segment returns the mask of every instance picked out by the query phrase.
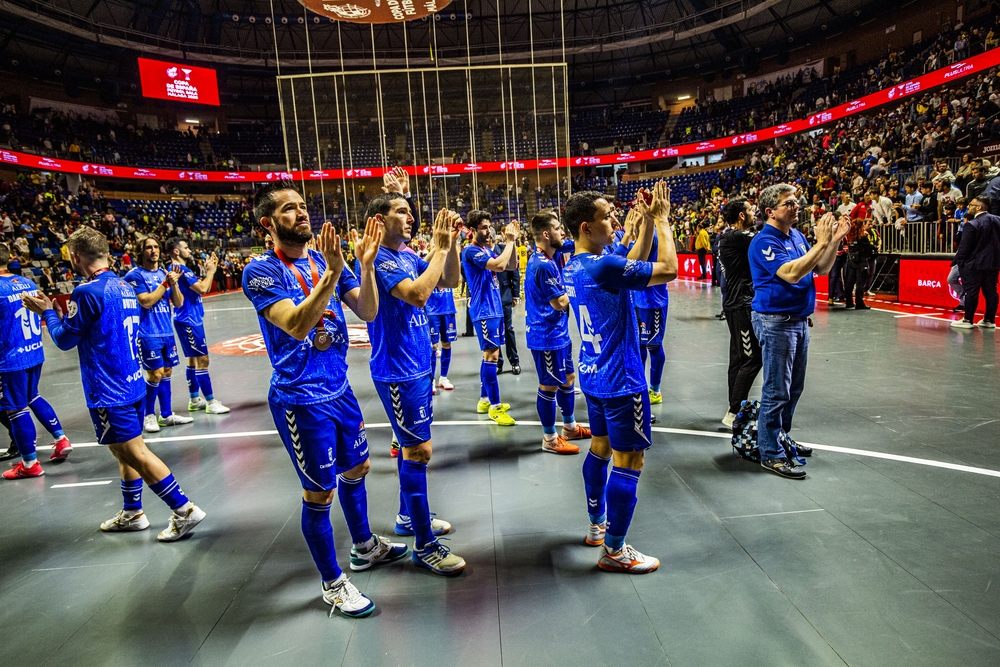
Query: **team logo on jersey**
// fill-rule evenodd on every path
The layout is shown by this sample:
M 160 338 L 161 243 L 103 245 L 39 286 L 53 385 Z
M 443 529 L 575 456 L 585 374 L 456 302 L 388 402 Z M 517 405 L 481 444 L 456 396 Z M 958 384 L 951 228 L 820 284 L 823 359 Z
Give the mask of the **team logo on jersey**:
M 68 302 L 67 314 L 67 318 L 71 319 L 77 315 L 78 311 L 78 304 L 73 301 Z
M 803 253 L 807 252 L 807 248 L 805 243 L 800 243 L 799 245 L 800 249 Z
M 272 286 L 275 282 L 273 278 L 268 276 L 258 276 L 247 281 L 247 284 L 250 289 L 258 292 L 262 291 Z
M 387 260 L 379 264 L 377 268 L 381 271 L 398 271 L 400 268 L 397 263 L 393 260 Z
M 776 258 L 773 250 L 771 246 L 768 246 L 768 248 L 762 251 L 762 253 L 767 261 L 772 261 Z
M 623 272 L 623 276 L 627 276 L 636 271 L 641 267 L 641 261 L 632 259 L 627 259 Z

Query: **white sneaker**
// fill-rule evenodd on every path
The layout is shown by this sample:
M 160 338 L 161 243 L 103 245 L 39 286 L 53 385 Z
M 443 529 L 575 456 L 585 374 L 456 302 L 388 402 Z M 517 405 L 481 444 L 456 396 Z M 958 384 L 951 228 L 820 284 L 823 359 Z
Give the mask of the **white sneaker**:
M 736 417 L 734 413 L 727 411 L 726 415 L 721 420 L 722 424 L 728 428 L 732 427 Z
M 144 421 L 144 432 L 155 433 L 160 431 L 160 427 L 157 418 L 156 414 L 150 414 L 145 416 Z
M 218 399 L 213 399 L 208 402 L 205 409 L 206 413 L 211 414 L 225 414 L 230 412 L 230 409 L 219 402 Z
M 611 553 L 605 543 L 603 551 L 598 563 L 599 568 L 606 571 L 640 574 L 654 571 L 659 567 L 660 561 L 653 557 L 642 554 L 626 543 L 618 553 Z
M 973 324 L 970 320 L 962 319 L 960 320 L 955 320 L 951 322 L 950 327 L 957 329 L 962 329 L 966 330 L 971 329 L 975 326 Z
M 191 508 L 183 515 L 179 514 L 175 511 L 171 516 L 167 528 L 160 532 L 157 537 L 158 541 L 165 542 L 170 542 L 178 540 L 192 530 L 206 517 L 206 513 L 197 506 L 192 504 Z
M 367 552 L 361 552 L 356 544 L 351 546 L 350 567 L 352 571 L 362 571 L 370 568 L 374 565 L 393 562 L 406 556 L 410 550 L 405 543 L 394 543 L 382 536 L 374 535 L 375 545 Z
M 167 417 L 159 417 L 158 422 L 159 426 L 168 426 L 189 424 L 193 422 L 193 419 L 189 417 L 184 417 L 177 414 L 172 414 Z
M 351 583 L 345 573 L 341 575 L 335 582 L 323 582 L 322 588 L 324 601 L 347 616 L 357 618 L 365 617 L 371 614 L 375 607 L 374 603 L 360 592 L 358 588 Z
M 445 390 L 454 390 L 454 386 L 447 377 L 443 376 L 439 379 L 438 387 Z
M 984 319 L 976 323 L 975 326 L 984 329 L 996 329 L 996 323 L 988 321 Z
M 403 536 L 410 536 L 414 535 L 410 518 L 397 514 L 394 530 L 395 534 Z M 447 521 L 436 518 L 433 512 L 431 514 L 431 527 L 433 535 L 440 536 L 451 532 L 452 525 Z
M 599 546 L 604 544 L 605 538 L 607 521 L 603 521 L 600 523 L 593 523 L 589 524 L 588 533 L 586 539 L 586 544 L 593 546 Z
M 104 532 L 124 532 L 139 531 L 147 529 L 150 524 L 148 519 L 142 510 L 132 511 L 121 510 L 112 518 L 103 522 L 100 526 L 100 530 Z
M 208 404 L 206 400 L 202 397 L 199 396 L 195 398 L 190 400 L 188 406 L 188 411 L 191 412 L 205 410 Z

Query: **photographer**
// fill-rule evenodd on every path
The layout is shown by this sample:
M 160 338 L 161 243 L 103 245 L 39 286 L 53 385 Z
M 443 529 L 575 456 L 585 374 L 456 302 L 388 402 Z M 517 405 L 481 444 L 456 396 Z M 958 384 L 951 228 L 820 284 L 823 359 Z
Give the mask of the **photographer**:
M 871 308 L 864 303 L 865 290 L 870 276 L 870 262 L 878 252 L 872 241 L 871 231 L 873 226 L 873 218 L 864 218 L 850 221 L 851 228 L 847 236 L 848 245 L 845 293 L 846 299 L 846 307 L 858 310 L 867 310 Z M 848 224 L 848 220 L 842 217 L 841 224 Z

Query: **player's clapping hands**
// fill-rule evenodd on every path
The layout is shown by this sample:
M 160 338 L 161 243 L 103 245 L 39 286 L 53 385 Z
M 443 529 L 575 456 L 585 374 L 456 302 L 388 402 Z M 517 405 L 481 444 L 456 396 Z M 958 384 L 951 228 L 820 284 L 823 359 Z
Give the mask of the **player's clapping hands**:
M 316 245 L 317 249 L 323 256 L 327 264 L 328 269 L 333 271 L 338 274 L 343 270 L 345 262 L 341 245 L 341 239 L 334 227 L 329 221 L 323 224 L 319 234 Z
M 450 249 L 457 235 L 455 228 L 456 220 L 461 221 L 457 213 L 446 209 L 440 209 L 437 214 L 432 231 L 432 241 L 435 248 L 441 250 L 446 251 Z
M 54 309 L 58 316 L 62 318 L 62 310 L 58 303 L 51 300 L 39 291 L 36 296 L 30 296 L 24 293 L 21 298 L 23 305 L 30 311 L 40 316 L 48 309 Z
M 173 270 L 173 266 L 172 269 L 166 273 L 166 279 L 168 283 L 172 286 L 176 286 L 180 276 L 179 271 Z
M 367 219 L 366 227 L 362 236 L 359 236 L 357 230 L 351 230 L 351 239 L 354 245 L 354 252 L 359 261 L 362 266 L 369 267 L 373 265 L 382 239 L 384 229 L 382 223 L 377 220 L 377 218 L 372 217 Z
M 505 243 L 515 243 L 520 233 L 520 227 L 519 222 L 515 220 L 507 225 L 504 229 L 504 239 Z
M 383 185 L 382 189 L 384 193 L 399 193 L 407 197 L 409 196 L 409 174 L 402 168 L 397 166 L 390 171 L 383 175 Z
M 665 181 L 661 180 L 655 183 L 653 187 L 652 198 L 649 208 L 649 215 L 656 221 L 668 221 L 670 212 L 670 190 Z

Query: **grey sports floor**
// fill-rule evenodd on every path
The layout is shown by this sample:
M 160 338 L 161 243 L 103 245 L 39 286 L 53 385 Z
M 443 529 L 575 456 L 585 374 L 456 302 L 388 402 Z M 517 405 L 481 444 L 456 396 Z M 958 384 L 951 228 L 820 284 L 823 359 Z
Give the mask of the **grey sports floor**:
M 951 331 L 944 321 L 882 312 L 817 312 L 806 389 L 795 418 L 797 440 L 867 452 L 816 451 L 805 481 L 783 480 L 733 456 L 718 422 L 725 410 L 728 327 L 714 318 L 720 298 L 698 283 L 672 285 L 663 404 L 654 408 L 661 429 L 648 453 L 628 542 L 662 560 L 660 571 L 640 577 L 598 572 L 598 551 L 583 544 L 587 521 L 580 469 L 583 457 L 558 457 L 540 452 L 540 427 L 525 424 L 509 429 L 476 423 L 479 362 L 475 339 L 458 338 L 451 377 L 458 388 L 436 398 L 435 451 L 430 473 L 431 508 L 456 526 L 448 544 L 470 564 L 460 578 L 441 579 L 404 561 L 351 577 L 378 605 L 370 619 L 331 618 L 300 530 L 300 492 L 291 463 L 275 435 L 265 400 L 270 371 L 266 357 L 213 356 L 211 368 L 217 396 L 234 409 L 228 416 L 195 415 L 194 425 L 166 428 L 150 443 L 209 517 L 190 538 L 167 546 L 154 540 L 169 511 L 147 488 L 144 501 L 154 529 L 137 534 L 103 535 L 97 525 L 120 509 L 117 469 L 109 452 L 83 446 L 61 465 L 46 465 L 44 478 L 0 483 L 0 665 L 205 665 L 521 665 L 997 666 L 1000 659 L 1000 477 L 1000 438 L 997 333 Z M 351 381 L 367 420 L 373 455 L 367 484 L 372 529 L 389 534 L 397 506 L 396 465 L 389 455 L 386 419 L 368 376 L 366 349 L 350 351 Z M 47 340 L 42 392 L 55 406 L 72 441 L 85 444 L 96 439 L 82 400 L 76 353 L 61 353 Z M 256 317 L 241 293 L 207 300 L 207 332 L 212 343 L 258 332 Z M 516 418 L 535 421 L 536 376 L 522 339 L 522 376 L 501 375 L 502 392 Z M 346 566 L 350 539 L 337 503 L 332 514 L 341 564 Z M 963 470 L 870 456 L 881 453 L 965 466 Z M 173 381 L 175 411 L 187 402 L 182 372 Z M 59 488 L 52 485 L 111 480 L 108 484 Z M 577 416 L 587 418 L 581 396 Z

